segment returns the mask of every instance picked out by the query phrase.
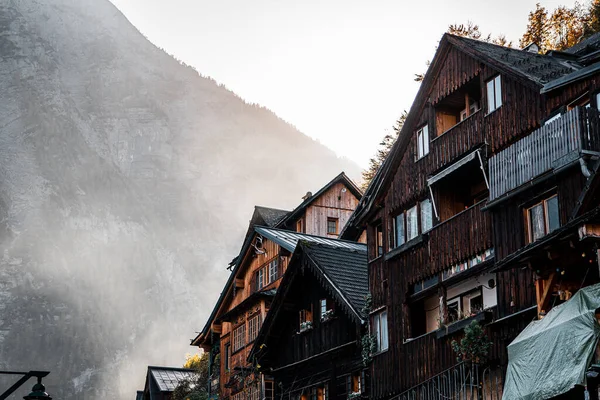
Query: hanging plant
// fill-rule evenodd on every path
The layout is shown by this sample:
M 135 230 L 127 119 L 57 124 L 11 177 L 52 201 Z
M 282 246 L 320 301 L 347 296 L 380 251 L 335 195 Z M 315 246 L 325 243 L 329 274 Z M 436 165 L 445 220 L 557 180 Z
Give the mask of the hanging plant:
M 464 330 L 464 336 L 458 343 L 455 339 L 451 343 L 453 349 L 457 356 L 457 362 L 462 362 L 481 363 L 485 362 L 492 344 L 481 326 L 477 321 L 472 321 Z

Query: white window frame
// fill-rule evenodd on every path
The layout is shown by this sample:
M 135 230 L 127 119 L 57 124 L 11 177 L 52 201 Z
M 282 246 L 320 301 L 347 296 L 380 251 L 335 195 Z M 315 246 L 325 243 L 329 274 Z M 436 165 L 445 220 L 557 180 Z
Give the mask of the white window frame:
M 418 208 L 416 204 L 412 207 L 406 211 L 406 226 L 405 224 L 406 231 L 405 233 L 407 242 L 419 236 L 420 232 L 419 231 L 419 217 Z M 410 218 L 410 224 L 409 221 L 409 216 Z
M 494 111 L 502 106 L 502 90 L 501 75 L 498 75 L 491 79 L 486 82 L 486 86 L 488 106 L 488 115 Z
M 278 278 L 278 274 L 279 262 L 278 258 L 274 258 L 269 264 L 268 269 L 268 280 L 269 284 L 275 282 Z
M 245 347 L 246 343 L 246 327 L 245 322 L 234 329 L 232 333 L 232 353 L 234 353 L 241 349 Z
M 248 343 L 254 341 L 256 338 L 259 332 L 261 324 L 261 316 L 262 315 L 258 314 L 248 319 Z
M 265 277 L 265 269 L 266 268 L 262 267 L 257 271 L 257 280 L 256 278 L 257 286 L 257 290 L 260 290 L 265 287 L 264 279 Z
M 422 158 L 429 153 L 429 138 L 428 125 L 425 125 L 417 131 L 417 160 Z
M 550 225 L 549 210 L 548 204 L 552 199 L 556 199 L 557 209 L 558 214 L 559 212 L 559 217 L 558 226 L 554 228 L 557 229 L 560 227 L 560 211 L 558 197 L 556 193 L 526 208 L 525 209 L 525 219 L 527 235 L 527 239 L 528 243 L 532 243 L 542 238 L 552 232 Z M 533 220 L 531 216 L 531 212 L 536 206 L 541 206 L 543 214 L 544 224 L 544 232 L 539 238 L 534 238 L 533 225 Z
M 433 206 L 431 200 L 428 198 L 420 202 L 419 207 L 420 205 L 421 229 L 421 233 L 429 231 L 433 226 Z M 424 210 L 428 210 L 428 216 L 424 212 Z M 429 221 L 428 226 L 425 222 Z M 428 221 L 427 218 L 428 217 Z
M 373 336 L 375 336 L 376 349 L 375 353 L 380 353 L 388 350 L 389 346 L 389 331 L 387 321 L 387 309 L 384 309 L 375 313 L 371 317 L 371 331 Z

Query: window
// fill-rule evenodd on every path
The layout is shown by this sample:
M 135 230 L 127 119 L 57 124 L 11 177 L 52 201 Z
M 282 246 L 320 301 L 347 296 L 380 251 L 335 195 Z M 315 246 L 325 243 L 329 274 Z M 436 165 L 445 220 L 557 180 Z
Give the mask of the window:
M 501 79 L 500 74 L 486 83 L 487 88 L 488 113 L 490 113 L 498 108 L 502 105 L 501 84 Z
M 303 233 L 303 221 L 301 219 L 296 222 L 296 231 L 302 233 Z
M 433 219 L 432 204 L 430 199 L 426 199 L 420 203 L 421 219 L 421 232 L 425 232 L 431 229 L 433 224 Z
M 332 218 L 328 217 L 327 220 L 327 234 L 336 235 L 338 234 L 338 218 Z
M 346 379 L 346 390 L 347 394 L 356 393 L 361 393 L 362 391 L 361 374 L 358 372 L 347 376 Z
M 304 309 L 305 310 L 300 310 L 299 315 L 299 331 L 302 332 L 312 329 L 312 313 L 310 310 Z
M 261 290 L 264 286 L 264 277 L 265 273 L 264 268 L 261 268 L 257 271 L 256 276 L 256 285 L 257 290 Z
M 272 381 L 265 380 L 265 387 L 264 400 L 273 400 L 274 398 L 274 382 Z
M 233 335 L 232 333 L 233 341 L 233 352 L 235 352 L 245 346 L 246 342 L 246 338 L 245 336 L 246 332 L 245 328 L 245 324 L 243 324 L 233 330 Z
M 405 229 L 404 212 L 394 217 L 394 239 L 395 248 L 405 243 Z
M 429 137 L 428 126 L 426 125 L 417 131 L 417 159 L 421 158 L 428 154 L 429 150 Z
M 409 241 L 415 238 L 419 234 L 418 227 L 417 207 L 416 205 L 408 210 L 407 209 L 406 216 L 406 228 L 407 240 Z
M 371 325 L 372 333 L 375 337 L 376 345 L 376 352 L 380 352 L 384 351 L 388 349 L 388 338 L 387 315 L 387 311 L 383 310 L 373 315 L 372 318 Z
M 278 270 L 279 265 L 278 258 L 275 258 L 270 262 L 268 267 L 269 273 L 269 284 L 276 281 L 278 279 L 278 275 L 279 269 Z
M 324 322 L 330 320 L 334 315 L 334 305 L 332 300 L 328 299 L 322 299 L 319 301 L 320 317 L 321 321 Z
M 420 202 L 418 206 L 416 205 L 407 210 L 402 212 L 394 217 L 392 221 L 394 228 L 390 243 L 393 243 L 393 248 L 398 247 L 406 242 L 411 240 L 418 236 L 418 235 L 431 229 L 433 224 L 433 213 L 431 200 L 427 199 Z M 420 212 L 420 227 L 419 224 L 419 210 Z
M 251 342 L 255 340 L 258 334 L 260 328 L 261 320 L 261 316 L 260 314 L 253 317 L 248 320 L 248 342 Z
M 376 228 L 376 257 L 383 255 L 383 231 L 382 226 L 380 223 Z
M 558 210 L 558 199 L 556 195 L 554 195 L 526 209 L 525 214 L 527 233 L 527 238 L 529 244 L 543 237 L 556 229 L 560 226 Z
M 226 343 L 224 347 L 224 367 L 226 371 L 229 371 L 230 367 L 230 363 L 231 347 L 230 343 Z

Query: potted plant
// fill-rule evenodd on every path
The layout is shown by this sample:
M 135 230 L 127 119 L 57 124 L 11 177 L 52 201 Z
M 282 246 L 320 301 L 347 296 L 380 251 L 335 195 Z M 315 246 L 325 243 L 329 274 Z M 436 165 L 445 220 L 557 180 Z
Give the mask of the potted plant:
M 480 324 L 476 321 L 472 321 L 464 330 L 464 336 L 458 343 L 455 339 L 451 343 L 453 349 L 457 356 L 457 361 L 477 364 L 485 362 L 488 354 L 491 347 L 492 343 L 488 338 Z

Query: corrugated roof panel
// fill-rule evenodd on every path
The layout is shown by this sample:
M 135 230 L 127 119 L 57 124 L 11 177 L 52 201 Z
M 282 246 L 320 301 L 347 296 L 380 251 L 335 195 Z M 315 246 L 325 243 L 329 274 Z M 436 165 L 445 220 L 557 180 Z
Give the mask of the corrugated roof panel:
M 161 392 L 170 392 L 174 390 L 177 386 L 179 382 L 185 379 L 193 379 L 196 373 L 190 370 L 169 368 L 160 368 L 152 367 L 150 369 L 153 377 Z
M 361 243 L 342 240 L 337 239 L 333 239 L 310 235 L 297 232 L 282 230 L 273 228 L 259 227 L 255 227 L 255 231 L 270 240 L 278 244 L 287 250 L 293 252 L 299 240 L 303 240 L 332 246 L 340 248 L 346 248 L 351 250 L 362 251 L 366 251 L 366 245 Z

